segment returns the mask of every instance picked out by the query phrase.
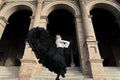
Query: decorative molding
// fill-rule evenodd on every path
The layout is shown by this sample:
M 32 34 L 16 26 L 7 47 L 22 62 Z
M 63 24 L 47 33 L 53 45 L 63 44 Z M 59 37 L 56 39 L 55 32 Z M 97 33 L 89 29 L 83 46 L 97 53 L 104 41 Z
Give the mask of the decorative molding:
M 47 16 L 41 16 L 41 19 L 47 19 Z
M 101 63 L 105 60 L 103 59 L 89 59 L 89 62 L 92 63 Z
M 2 27 L 3 29 L 5 27 L 1 22 L 0 24 Z
M 81 15 L 75 15 L 75 18 L 81 18 L 83 16 Z
M 97 52 L 97 47 L 95 46 L 90 46 L 90 48 L 92 51 L 93 49 L 96 54 Z
M 3 20 L 6 24 L 10 24 L 9 23 L 5 17 L 4 16 L 0 16 L 0 20 Z
M 98 43 L 98 41 L 86 41 L 87 45 L 97 45 Z
M 76 20 L 75 22 L 80 23 L 82 23 L 82 16 L 81 15 L 77 15 L 75 16 Z
M 26 58 L 24 59 L 20 59 L 21 63 L 31 63 L 36 64 L 37 62 L 38 61 L 34 60 L 27 58 L 29 59 Z

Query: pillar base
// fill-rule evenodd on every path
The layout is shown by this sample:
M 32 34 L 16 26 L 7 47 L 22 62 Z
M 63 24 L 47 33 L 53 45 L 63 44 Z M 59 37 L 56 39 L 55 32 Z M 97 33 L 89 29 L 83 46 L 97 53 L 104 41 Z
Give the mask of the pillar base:
M 91 70 L 92 76 L 94 80 L 107 80 L 104 70 L 102 62 L 103 62 L 103 59 L 92 59 L 88 60 L 90 61 Z
M 35 68 L 35 65 L 38 63 L 34 60 L 26 59 L 22 59 L 21 62 L 21 67 L 19 73 L 19 80 L 30 80 L 31 77 Z
M 41 73 L 43 67 L 42 64 L 37 63 L 34 69 L 33 74 L 33 75 L 37 75 Z

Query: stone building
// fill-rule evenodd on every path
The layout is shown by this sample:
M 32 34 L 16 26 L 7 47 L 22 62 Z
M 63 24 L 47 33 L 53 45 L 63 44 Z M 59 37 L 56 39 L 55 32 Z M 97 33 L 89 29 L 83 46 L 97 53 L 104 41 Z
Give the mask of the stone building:
M 120 7 L 119 0 L 0 0 L 0 39 L 1 37 L 0 44 L 0 80 L 52 80 L 56 77 L 54 73 L 47 71 L 42 65 L 38 63 L 38 60 L 27 43 L 25 43 L 25 40 L 27 33 L 30 29 L 38 26 L 47 29 L 50 33 L 50 39 L 53 40 L 53 36 L 57 33 L 60 33 L 63 37 L 65 39 L 70 40 L 71 44 L 66 54 L 66 61 L 68 68 L 68 72 L 65 79 L 60 78 L 62 79 L 60 80 L 120 80 L 120 27 Z M 5 72 L 6 70 L 6 73 L 2 73 Z

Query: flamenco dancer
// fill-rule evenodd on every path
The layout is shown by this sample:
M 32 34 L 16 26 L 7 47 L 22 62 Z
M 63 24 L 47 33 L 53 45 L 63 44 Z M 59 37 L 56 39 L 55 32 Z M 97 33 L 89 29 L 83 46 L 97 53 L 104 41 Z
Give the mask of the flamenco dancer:
M 50 52 L 49 48 L 53 46 L 50 45 L 49 35 L 48 33 L 44 28 L 36 27 L 37 28 L 32 28 L 28 33 L 26 40 L 27 41 L 34 52 L 37 58 L 39 59 L 39 63 L 40 63 L 47 68 L 52 72 L 56 73 L 57 75 L 56 79 L 54 80 L 61 80 L 59 79 L 60 75 L 64 78 L 65 78 L 65 74 L 67 70 L 66 69 L 65 57 L 64 48 L 68 48 L 70 43 L 69 41 L 63 40 L 62 39 L 60 35 L 58 33 L 55 37 L 56 39 L 55 41 L 56 47 L 54 51 L 52 52 Z
M 57 47 L 56 52 L 55 54 L 59 54 L 54 56 L 53 57 L 53 61 L 56 61 L 56 64 L 58 61 L 59 65 L 58 63 L 59 66 L 56 66 L 57 68 L 56 72 L 57 74 L 56 80 L 61 80 L 59 78 L 60 74 L 62 77 L 65 77 L 66 69 L 66 65 L 64 55 L 65 57 L 64 52 L 64 48 L 68 48 L 68 47 L 70 43 L 69 41 L 63 40 L 62 40 L 61 36 L 57 34 L 56 37 L 56 42 L 55 42 Z M 62 69 L 63 69 L 63 70 L 62 71 Z

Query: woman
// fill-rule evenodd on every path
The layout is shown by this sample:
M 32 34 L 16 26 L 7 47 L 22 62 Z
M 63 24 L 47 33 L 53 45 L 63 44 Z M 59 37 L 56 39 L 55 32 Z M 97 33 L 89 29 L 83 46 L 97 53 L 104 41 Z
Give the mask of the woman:
M 60 74 L 62 77 L 65 77 L 66 69 L 65 57 L 64 52 L 64 48 L 68 48 L 70 43 L 69 41 L 63 40 L 62 40 L 61 36 L 57 34 L 56 37 L 56 42 L 55 40 L 56 46 L 57 48 L 55 53 L 53 57 L 53 63 L 55 66 L 55 73 L 57 73 L 57 75 L 56 80 L 61 80 L 59 78 Z

